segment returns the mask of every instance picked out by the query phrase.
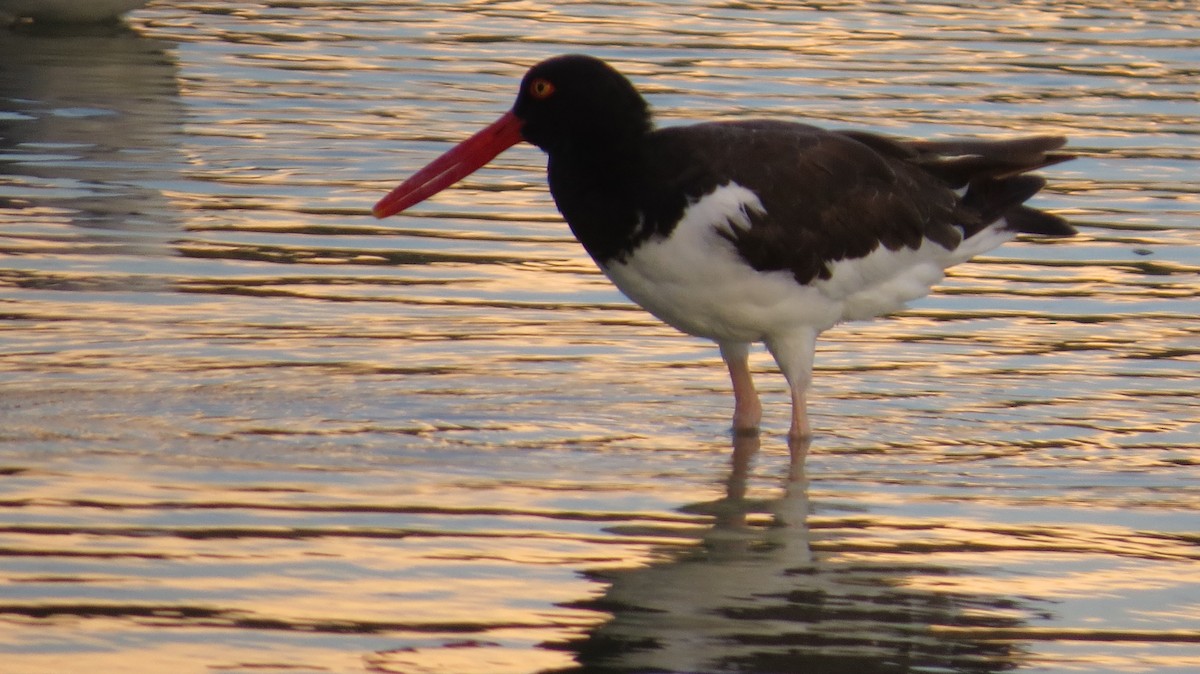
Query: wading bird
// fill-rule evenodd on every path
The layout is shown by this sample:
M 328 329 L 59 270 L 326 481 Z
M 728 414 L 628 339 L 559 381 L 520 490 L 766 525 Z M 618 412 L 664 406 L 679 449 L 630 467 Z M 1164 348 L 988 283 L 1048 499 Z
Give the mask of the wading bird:
M 812 436 L 806 406 L 817 335 L 840 322 L 883 315 L 927 294 L 947 269 L 1020 235 L 1070 236 L 1076 231 L 1060 217 L 1022 205 L 1044 186 L 1044 180 L 1027 172 L 1071 158 L 1055 151 L 1066 143 L 1061 136 L 1035 136 L 1004 140 L 903 140 L 861 131 L 831 131 L 804 124 L 760 119 L 654 128 L 647 103 L 627 78 L 598 58 L 569 54 L 538 63 L 524 76 L 514 107 L 492 124 L 439 157 L 379 201 L 373 212 L 381 218 L 403 211 L 459 181 L 517 142 L 526 140 L 548 153 L 548 186 L 562 216 L 599 267 L 624 294 L 670 326 L 717 342 L 733 383 L 735 432 L 756 432 L 762 409 L 747 363 L 750 344 L 763 341 L 786 378 L 793 399 L 789 438 L 799 442 Z

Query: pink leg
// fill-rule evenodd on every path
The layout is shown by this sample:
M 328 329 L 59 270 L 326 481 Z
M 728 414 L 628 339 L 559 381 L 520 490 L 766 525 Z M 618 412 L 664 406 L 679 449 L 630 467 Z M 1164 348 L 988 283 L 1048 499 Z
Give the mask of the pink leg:
M 729 370 L 735 401 L 735 408 L 733 418 L 733 431 L 738 434 L 757 432 L 761 418 L 761 404 L 753 382 L 748 363 L 749 345 L 742 343 L 720 343 L 720 352 Z
M 791 392 L 792 406 L 792 420 L 788 436 L 791 442 L 802 442 L 812 438 L 812 429 L 808 418 L 806 394 L 811 381 L 817 333 L 814 329 L 794 332 L 778 339 L 768 339 L 766 344 L 786 378 Z
M 789 440 L 796 442 L 806 442 L 812 439 L 812 431 L 807 412 L 806 387 L 792 388 L 792 416 L 791 427 L 789 431 Z

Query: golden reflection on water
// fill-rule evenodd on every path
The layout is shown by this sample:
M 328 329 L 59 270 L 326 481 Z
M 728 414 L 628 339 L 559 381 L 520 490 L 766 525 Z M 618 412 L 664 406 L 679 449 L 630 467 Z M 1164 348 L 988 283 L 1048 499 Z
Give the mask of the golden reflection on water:
M 122 28 L 0 34 L 0 515 L 0 651 L 13 671 L 301 671 L 450 672 L 614 671 L 653 664 L 678 672 L 719 665 L 739 671 L 990 671 L 1189 672 L 1199 669 L 1195 467 L 1199 445 L 1196 215 L 1195 15 L 1170 2 L 1034 5 L 553 4 L 182 4 L 151 6 Z M 563 227 L 545 188 L 543 156 L 520 147 L 400 223 L 377 224 L 364 211 L 380 192 L 507 107 L 523 67 L 563 50 L 607 56 L 644 85 L 664 123 L 756 115 L 917 135 L 1067 133 L 1081 158 L 1055 168 L 1041 203 L 1075 220 L 1085 232 L 1072 242 L 1017 242 L 953 273 L 938 293 L 890 320 L 841 326 L 821 345 L 812 414 L 822 432 L 801 475 L 783 444 L 786 391 L 766 354 L 753 361 L 768 404 L 760 451 L 741 438 L 729 466 L 727 383 L 714 348 L 664 328 L 616 294 Z

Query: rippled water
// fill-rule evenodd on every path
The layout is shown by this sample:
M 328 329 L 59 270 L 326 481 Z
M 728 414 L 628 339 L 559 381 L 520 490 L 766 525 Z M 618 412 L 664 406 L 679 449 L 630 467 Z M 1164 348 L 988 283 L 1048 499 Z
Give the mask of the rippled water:
M 0 651 L 6 672 L 816 672 L 1193 672 L 1200 668 L 1200 384 L 1199 18 L 1188 2 L 757 3 L 159 2 L 130 16 L 127 26 L 0 33 Z M 767 404 L 763 439 L 730 441 L 727 375 L 712 345 L 674 333 L 625 301 L 593 267 L 552 209 L 539 152 L 524 146 L 405 217 L 377 223 L 365 211 L 386 189 L 509 106 L 517 79 L 532 62 L 570 50 L 608 57 L 645 89 L 664 124 L 755 115 L 921 136 L 1064 133 L 1081 158 L 1047 170 L 1052 186 L 1037 199 L 1081 226 L 1075 240 L 1016 242 L 953 272 L 938 293 L 891 318 L 831 330 L 820 347 L 811 410 L 818 433 L 804 472 L 788 469 L 786 389 L 765 353 L 754 361 Z

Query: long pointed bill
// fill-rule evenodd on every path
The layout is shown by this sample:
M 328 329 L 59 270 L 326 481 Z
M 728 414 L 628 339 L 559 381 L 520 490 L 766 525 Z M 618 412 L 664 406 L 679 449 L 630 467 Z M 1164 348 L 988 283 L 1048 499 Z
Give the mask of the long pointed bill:
M 476 171 L 502 152 L 522 140 L 521 129 L 523 122 L 510 111 L 491 124 L 445 153 L 397 187 L 375 205 L 373 211 L 375 217 L 382 218 L 399 213 L 425 200 Z

